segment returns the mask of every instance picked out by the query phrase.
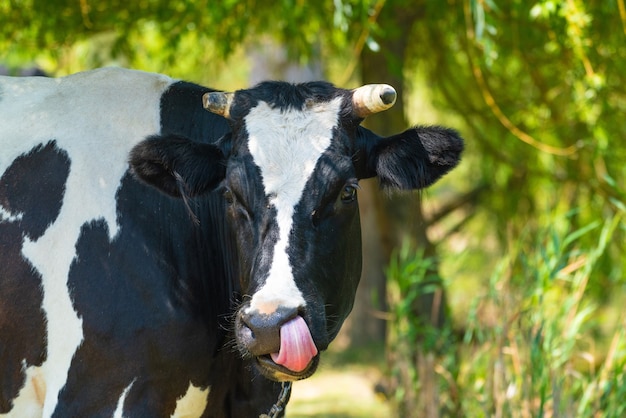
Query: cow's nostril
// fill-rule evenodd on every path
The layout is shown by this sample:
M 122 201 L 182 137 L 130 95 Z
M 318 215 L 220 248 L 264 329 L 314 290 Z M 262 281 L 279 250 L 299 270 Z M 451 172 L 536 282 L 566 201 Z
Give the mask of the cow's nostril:
M 240 343 L 247 347 L 253 343 L 255 336 L 253 331 L 249 328 L 245 322 L 239 322 L 239 325 L 237 327 L 237 337 Z
M 277 352 L 280 347 L 280 329 L 283 324 L 298 316 L 298 310 L 290 308 L 279 308 L 271 314 L 263 314 L 256 311 L 240 313 L 241 325 L 238 330 L 238 336 L 240 343 L 244 344 L 251 354 L 258 356 L 266 355 Z

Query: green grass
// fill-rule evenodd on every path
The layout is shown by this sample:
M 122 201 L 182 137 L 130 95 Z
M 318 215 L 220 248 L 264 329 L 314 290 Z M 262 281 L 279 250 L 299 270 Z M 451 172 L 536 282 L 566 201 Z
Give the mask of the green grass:
M 369 347 L 363 349 L 338 352 L 330 351 L 324 354 L 323 361 L 317 373 L 312 377 L 303 381 L 294 383 L 291 399 L 287 408 L 287 418 L 321 417 L 330 418 L 387 418 L 393 415 L 389 404 L 376 394 L 374 388 L 381 380 L 384 370 L 384 355 L 382 347 Z
M 572 232 L 568 215 L 556 216 L 548 226 L 520 238 L 500 261 L 485 282 L 481 291 L 467 296 L 471 301 L 469 310 L 464 313 L 465 328 L 460 339 L 448 327 L 434 329 L 411 315 L 412 302 L 420 296 L 419 291 L 430 279 L 427 267 L 432 260 L 423 260 L 419 252 L 401 251 L 389 270 L 392 280 L 390 296 L 397 298 L 389 303 L 397 308 L 390 325 L 398 362 L 391 371 L 398 383 L 395 398 L 402 417 L 475 416 L 504 417 L 626 417 L 626 312 L 621 305 L 608 306 L 592 292 L 597 277 L 596 270 L 617 230 L 624 225 L 620 216 L 595 222 Z M 611 284 L 618 295 L 626 286 L 622 277 Z M 623 301 L 617 294 L 612 303 Z

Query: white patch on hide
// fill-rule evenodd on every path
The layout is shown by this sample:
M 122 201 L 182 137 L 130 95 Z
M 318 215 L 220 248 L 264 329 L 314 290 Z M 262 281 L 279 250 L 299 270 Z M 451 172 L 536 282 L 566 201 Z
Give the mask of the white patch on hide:
M 8 211 L 1 205 L 0 206 L 0 222 L 6 221 L 7 222 L 15 222 L 20 221 L 23 217 L 23 213 L 18 213 L 14 214 Z
M 2 148 L 0 155 L 0 175 L 19 156 L 35 147 L 55 139 L 57 147 L 67 152 L 71 164 L 62 205 L 58 218 L 37 241 L 25 240 L 22 253 L 42 276 L 43 304 L 47 327 L 47 359 L 39 369 L 46 386 L 43 416 L 50 416 L 56 407 L 58 395 L 66 382 L 72 359 L 83 339 L 82 320 L 74 310 L 67 284 L 70 265 L 75 257 L 75 246 L 83 225 L 94 220 L 106 220 L 111 241 L 119 231 L 116 216 L 116 194 L 128 165 L 127 160 L 130 149 L 147 136 L 160 132 L 160 97 L 173 81 L 166 76 L 113 68 L 107 68 L 60 78 L 18 78 L 0 77 L 0 141 Z M 22 393 L 14 402 L 20 404 Z
M 119 398 L 117 403 L 116 408 L 113 414 L 113 418 L 124 418 L 123 409 L 126 398 L 130 390 L 135 382 L 135 380 L 133 380 L 124 390 Z
M 195 418 L 200 417 L 207 407 L 207 402 L 210 390 L 210 387 L 203 389 L 190 383 L 187 391 L 185 395 L 177 400 L 175 412 L 171 416 L 171 418 Z
M 13 409 L 8 414 L 0 414 L 0 418 L 41 418 L 46 390 L 46 384 L 42 375 L 40 367 L 29 367 L 25 369 L 26 374 L 25 385 L 21 388 L 20 392 L 13 402 Z M 25 360 L 22 365 L 25 367 Z

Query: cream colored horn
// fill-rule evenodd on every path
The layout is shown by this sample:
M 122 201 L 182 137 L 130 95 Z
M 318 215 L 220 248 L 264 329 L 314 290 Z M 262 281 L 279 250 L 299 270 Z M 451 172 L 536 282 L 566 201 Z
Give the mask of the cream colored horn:
M 203 94 L 203 105 L 205 109 L 211 112 L 222 116 L 228 119 L 230 118 L 230 107 L 232 103 L 234 97 L 234 93 L 216 92 L 211 92 Z
M 356 115 L 364 118 L 372 114 L 386 110 L 392 107 L 395 103 L 397 96 L 397 94 L 394 88 L 386 84 L 368 84 L 353 90 L 353 108 Z

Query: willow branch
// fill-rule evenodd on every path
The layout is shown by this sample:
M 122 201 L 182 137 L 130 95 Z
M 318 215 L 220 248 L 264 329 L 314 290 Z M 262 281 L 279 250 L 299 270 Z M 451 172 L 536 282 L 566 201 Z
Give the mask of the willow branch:
M 479 118 L 484 120 L 484 112 L 479 111 L 464 95 L 462 99 L 458 97 L 459 92 L 463 92 L 460 94 L 467 94 L 466 87 L 459 84 L 456 77 L 448 71 L 449 66 L 445 60 L 444 54 L 439 54 L 438 63 L 436 68 L 441 72 L 446 72 L 447 76 L 442 77 L 442 82 L 437 85 L 438 89 L 443 95 L 447 103 L 451 105 L 463 119 L 470 129 L 476 133 L 475 139 L 481 142 L 488 152 L 493 155 L 501 161 L 506 162 L 512 166 L 514 165 L 510 157 L 499 148 L 495 146 L 494 147 L 490 141 L 483 139 L 488 137 L 483 133 L 475 119 Z M 443 44 L 439 40 L 444 37 L 435 32 L 430 41 L 437 44 L 435 50 L 440 51 L 445 50 Z M 447 88 L 449 83 L 452 88 Z
M 464 226 L 473 218 L 476 213 L 476 209 L 473 209 L 462 219 L 453 226 L 446 231 L 442 236 L 438 237 L 434 245 L 438 245 L 441 243 L 445 242 L 453 235 L 463 229 Z
M 623 0 L 617 0 L 619 12 L 622 23 L 624 33 L 626 36 L 626 8 Z
M 91 21 L 89 17 L 89 12 L 90 8 L 88 2 L 87 4 L 87 0 L 80 0 L 80 5 L 81 15 L 83 20 L 83 24 L 84 24 L 86 28 L 90 29 L 93 27 L 93 23 Z
M 447 216 L 458 209 L 468 204 L 471 204 L 476 202 L 480 194 L 489 188 L 486 184 L 482 184 L 452 201 L 447 203 L 441 207 L 427 219 L 425 221 L 427 227 L 429 227 Z
M 373 12 L 368 19 L 367 25 L 363 28 L 354 48 L 352 57 L 348 66 L 340 79 L 341 81 L 338 85 L 345 85 L 351 77 L 356 67 L 366 42 L 371 32 L 371 28 L 376 22 L 381 12 L 386 0 L 378 0 L 374 6 Z
M 566 17 L 567 23 L 572 31 L 575 33 L 576 37 L 570 36 L 573 41 L 573 46 L 576 53 L 583 64 L 587 77 L 591 78 L 596 74 L 591 63 L 585 52 L 585 47 L 583 46 L 587 43 L 591 44 L 590 39 L 582 39 L 584 35 L 579 23 L 573 22 L 571 18 Z M 568 0 L 567 3 L 569 7 L 577 13 L 580 13 L 576 4 L 573 0 Z
M 464 12 L 466 24 L 466 35 L 469 42 L 466 44 L 466 52 L 471 69 L 485 102 L 491 111 L 505 128 L 521 141 L 543 152 L 560 156 L 569 156 L 575 154 L 577 150 L 576 144 L 565 148 L 556 147 L 545 144 L 535 139 L 530 135 L 518 128 L 504 113 L 499 107 L 489 89 L 480 66 L 476 65 L 473 60 L 470 50 L 470 44 L 475 40 L 475 36 L 471 20 L 468 2 L 464 2 Z

